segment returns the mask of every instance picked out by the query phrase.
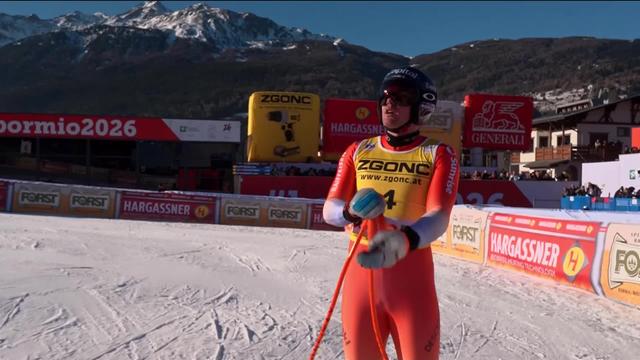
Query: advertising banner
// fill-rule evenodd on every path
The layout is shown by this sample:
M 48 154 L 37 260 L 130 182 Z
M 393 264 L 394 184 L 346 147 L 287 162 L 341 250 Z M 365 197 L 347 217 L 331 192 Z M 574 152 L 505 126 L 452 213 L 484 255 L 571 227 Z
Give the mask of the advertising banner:
M 357 100 L 330 98 L 325 101 L 323 113 L 322 141 L 323 159 L 328 160 L 338 160 L 342 154 L 351 143 L 364 139 L 382 134 L 384 129 L 378 117 L 377 110 L 377 102 L 372 100 Z
M 460 180 L 456 203 L 459 204 L 468 204 L 480 206 L 485 205 L 500 205 L 518 207 L 532 207 L 531 203 L 518 186 L 518 182 L 495 180 Z
M 220 224 L 236 225 L 260 226 L 262 215 L 262 210 L 261 201 L 249 199 L 233 199 L 221 198 L 220 215 Z
M 125 191 L 121 193 L 119 208 L 119 218 L 124 219 L 149 220 L 154 220 L 184 222 L 214 223 L 215 217 L 215 207 L 217 199 L 213 197 L 191 195 L 171 193 L 137 192 Z
M 468 148 L 479 147 L 486 149 L 521 150 L 526 151 L 529 147 L 533 113 L 533 101 L 531 97 L 484 94 L 471 94 L 465 96 L 465 115 L 463 145 Z
M 51 214 L 61 215 L 66 213 L 68 209 L 68 202 L 67 195 L 63 192 L 64 187 L 60 185 L 46 184 L 37 184 L 15 183 L 13 187 L 14 189 L 12 211 L 18 213 L 28 213 Z
M 446 233 L 432 244 L 433 250 L 437 252 L 461 258 L 481 264 L 484 263 L 484 230 L 488 213 L 476 209 L 461 207 L 454 207 L 450 217 L 450 222 Z
M 606 234 L 604 253 L 602 260 L 601 277 L 600 282 L 604 293 L 606 297 L 625 302 L 631 304 L 640 305 L 640 227 L 636 224 L 619 224 L 611 223 L 608 227 Z
M 68 188 L 68 205 L 67 209 L 69 214 L 75 216 L 106 218 L 115 218 L 115 190 L 107 190 L 83 188 Z
M 326 223 L 323 218 L 323 204 L 309 204 L 310 212 L 310 221 L 309 228 L 315 230 L 325 230 L 340 231 L 344 231 L 344 228 L 338 227 L 333 226 Z
M 451 101 L 438 101 L 436 109 L 427 122 L 427 123 L 421 126 L 420 131 L 421 135 L 437 139 L 446 144 L 454 148 L 459 158 L 462 150 L 461 145 L 461 140 L 462 124 L 464 119 L 463 108 L 459 103 Z
M 118 140 L 138 141 L 142 140 L 165 141 L 240 142 L 240 122 L 234 121 L 194 120 L 151 118 L 125 116 L 52 114 L 26 114 L 0 113 L 0 137 L 28 137 L 51 138 Z
M 8 182 L 0 181 L 0 211 L 7 211 L 8 209 L 8 203 L 7 205 L 8 198 L 9 186 L 10 184 Z
M 296 202 L 273 199 L 258 199 L 222 198 L 220 212 L 220 224 L 277 227 L 300 228 L 306 228 L 307 218 L 307 204 L 300 202 Z
M 248 161 L 302 162 L 318 158 L 320 131 L 320 101 L 318 95 L 309 93 L 283 92 L 256 92 L 251 95 L 249 100 L 247 148 L 248 156 Z
M 316 199 L 325 199 L 334 177 L 324 176 L 282 176 L 250 175 L 248 176 L 241 176 L 240 193 L 247 195 L 256 195 L 277 196 L 294 197 Z
M 594 259 L 597 235 L 601 225 L 597 222 L 579 221 L 559 219 L 549 219 L 520 215 L 495 213 L 491 215 L 487 235 L 487 265 L 514 270 L 595 292 L 590 277 Z
M 115 191 L 103 189 L 77 186 L 77 187 L 65 185 L 50 184 L 14 183 L 13 212 L 26 213 L 35 213 L 78 216 L 85 217 L 114 218 L 115 210 Z

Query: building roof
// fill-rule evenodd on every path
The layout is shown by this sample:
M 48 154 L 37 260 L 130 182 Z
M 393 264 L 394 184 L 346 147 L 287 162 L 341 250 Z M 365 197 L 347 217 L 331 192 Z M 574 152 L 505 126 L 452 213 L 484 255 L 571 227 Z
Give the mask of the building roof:
M 604 104 L 590 108 L 571 113 L 557 114 L 541 117 L 533 119 L 532 124 L 533 128 L 537 128 L 547 126 L 551 126 L 555 128 L 559 128 L 563 125 L 567 128 L 575 127 L 579 123 L 584 120 L 589 112 L 603 108 L 610 107 L 615 107 L 619 103 L 636 99 L 640 99 L 640 95 L 635 95 L 612 103 Z

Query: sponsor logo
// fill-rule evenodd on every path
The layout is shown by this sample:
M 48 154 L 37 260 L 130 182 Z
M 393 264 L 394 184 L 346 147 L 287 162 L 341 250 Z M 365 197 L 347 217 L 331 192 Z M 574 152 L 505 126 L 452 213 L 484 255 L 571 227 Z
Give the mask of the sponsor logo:
M 430 167 L 428 164 L 420 163 L 413 163 L 411 164 L 403 162 L 375 160 L 361 159 L 358 163 L 357 170 L 368 170 L 381 171 L 395 173 L 404 173 L 411 174 L 430 175 Z
M 583 250 L 577 245 L 570 248 L 565 255 L 563 261 L 563 270 L 564 274 L 568 277 L 571 282 L 574 278 L 586 265 L 586 256 Z
M 453 243 L 468 244 L 475 244 L 478 237 L 479 232 L 479 228 L 469 226 L 461 225 L 453 225 L 452 228 Z
M 629 283 L 640 284 L 640 246 L 631 244 L 619 233 L 615 233 L 610 253 L 609 266 L 608 272 L 609 278 L 609 287 L 613 289 L 625 283 Z
M 260 103 L 280 103 L 303 104 L 312 104 L 311 96 L 305 95 L 298 95 L 276 94 L 262 94 L 260 98 Z
M 207 217 L 210 213 L 209 207 L 205 205 L 201 205 L 197 207 L 196 208 L 194 211 L 195 216 L 200 219 Z
M 526 104 L 522 102 L 496 101 L 487 100 L 483 103 L 481 112 L 474 114 L 472 122 L 472 130 L 477 131 L 512 132 L 517 133 L 524 133 L 525 131 L 520 119 L 515 112 Z
M 457 161 L 455 157 L 451 157 L 451 166 L 450 171 L 447 178 L 447 182 L 445 190 L 448 194 L 452 194 L 455 183 L 455 177 L 458 165 L 457 166 Z
M 302 218 L 302 210 L 300 209 L 283 208 L 269 207 L 268 212 L 268 220 L 282 220 L 299 222 Z
M 260 205 L 245 205 L 229 204 L 225 204 L 225 208 L 224 210 L 227 217 L 243 218 L 254 219 L 258 219 L 260 212 Z
M 369 117 L 370 113 L 370 111 L 367 107 L 361 106 L 362 107 L 358 107 L 355 111 L 355 115 L 357 119 L 362 121 Z
M 69 136 L 92 137 L 135 137 L 137 133 L 136 120 L 102 119 L 85 118 L 78 121 L 70 120 L 60 117 L 57 122 L 54 120 L 8 120 L 0 119 L 0 134 L 27 135 L 54 135 Z
M 107 210 L 109 205 L 109 196 L 86 195 L 78 194 L 71 194 L 70 199 L 70 204 L 71 208 L 87 208 L 96 209 Z
M 24 191 L 24 190 L 19 192 L 19 205 L 46 205 L 55 207 L 59 207 L 60 193 L 56 192 L 46 192 Z
M 496 254 L 507 256 L 516 259 L 548 267 L 555 268 L 557 263 L 560 252 L 560 245 L 535 239 L 525 238 L 518 236 L 500 233 L 493 230 L 490 234 L 490 252 Z

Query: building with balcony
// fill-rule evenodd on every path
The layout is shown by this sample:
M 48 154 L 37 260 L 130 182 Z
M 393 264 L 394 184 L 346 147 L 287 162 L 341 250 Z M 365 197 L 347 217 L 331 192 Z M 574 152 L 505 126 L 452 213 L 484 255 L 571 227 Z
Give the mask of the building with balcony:
M 519 172 L 544 171 L 551 172 L 551 176 L 560 176 L 567 177 L 571 180 L 580 180 L 582 163 L 617 160 L 619 153 L 629 152 L 633 147 L 631 135 L 635 128 L 640 127 L 640 94 L 615 102 L 595 107 L 587 108 L 574 112 L 566 112 L 534 119 L 532 127 L 532 145 L 528 152 L 511 153 L 511 161 L 510 170 Z

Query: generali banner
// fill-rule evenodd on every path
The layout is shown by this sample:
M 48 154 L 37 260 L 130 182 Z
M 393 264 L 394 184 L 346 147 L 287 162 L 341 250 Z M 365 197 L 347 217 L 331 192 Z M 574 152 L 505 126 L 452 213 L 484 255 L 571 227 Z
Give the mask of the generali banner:
M 9 183 L 2 181 L 0 181 L 0 211 L 6 211 L 8 210 L 8 206 L 7 201 L 8 201 Z
M 220 217 L 220 224 L 237 225 L 265 226 L 274 227 L 307 228 L 307 204 L 300 202 L 273 200 L 229 198 L 221 198 Z
M 141 140 L 164 141 L 240 142 L 240 122 L 234 121 L 194 120 L 133 117 L 129 116 L 121 117 L 102 115 L 37 114 L 36 114 L 0 113 L 0 137 L 29 137 L 52 138 L 116 140 L 124 140 L 137 141 Z
M 463 207 L 454 207 L 450 217 L 450 222 L 446 233 L 435 241 L 432 245 L 433 250 L 437 252 L 461 258 L 481 264 L 484 263 L 484 230 L 488 213 L 475 209 Z
M 171 193 L 135 192 L 126 191 L 121 193 L 119 209 L 119 218 L 125 219 L 170 221 L 185 222 L 214 223 L 215 217 L 215 208 L 217 199 L 213 197 L 191 195 Z
M 337 160 L 350 144 L 356 141 L 382 134 L 384 129 L 379 120 L 377 112 L 377 105 L 376 101 L 368 100 L 354 100 L 330 98 L 325 101 L 323 115 L 323 129 L 322 135 L 323 143 L 323 158 L 327 160 Z
M 620 224 L 610 223 L 607 229 L 604 253 L 602 260 L 601 277 L 600 282 L 605 296 L 631 304 L 640 305 L 640 230 L 638 224 Z
M 482 94 L 471 94 L 465 96 L 465 118 L 463 142 L 463 146 L 468 148 L 477 147 L 488 149 L 521 150 L 525 150 L 529 148 L 533 111 L 533 99 L 529 97 Z
M 97 188 L 79 187 L 51 184 L 15 183 L 13 188 L 14 190 L 12 211 L 20 213 L 33 213 L 80 216 L 85 217 L 113 218 L 115 211 L 115 191 L 111 190 L 105 190 Z
M 579 221 L 541 218 L 521 215 L 494 213 L 490 218 L 486 243 L 488 247 L 487 260 L 488 265 L 519 271 L 535 276 L 552 280 L 590 291 L 595 291 L 590 276 L 595 254 L 596 240 L 600 226 L 598 222 Z

